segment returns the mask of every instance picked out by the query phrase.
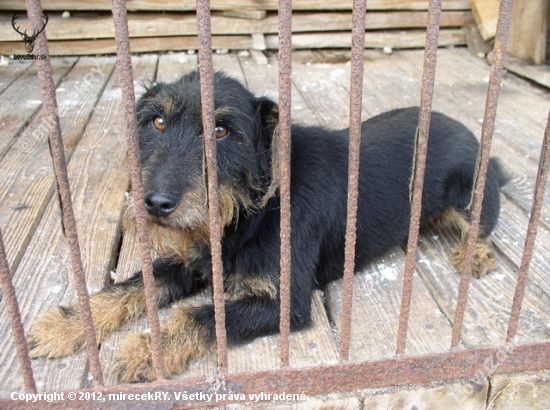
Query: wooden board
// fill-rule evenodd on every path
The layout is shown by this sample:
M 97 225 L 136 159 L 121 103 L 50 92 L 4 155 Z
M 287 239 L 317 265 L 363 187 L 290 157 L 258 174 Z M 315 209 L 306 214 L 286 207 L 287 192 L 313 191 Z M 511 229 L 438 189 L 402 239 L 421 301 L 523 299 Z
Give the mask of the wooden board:
M 498 15 L 500 4 L 500 0 L 470 0 L 473 13 L 479 29 L 484 40 L 489 40 L 495 37 Z
M 9 68 L 4 67 L 0 69 L 3 75 L 0 79 L 0 94 L 8 87 L 20 76 L 34 64 L 30 61 L 18 60 L 16 61 L 9 61 Z
M 365 48 L 377 48 L 390 47 L 399 49 L 414 48 L 423 48 L 425 44 L 426 31 L 420 30 L 394 31 L 385 31 L 367 32 L 365 36 Z M 333 32 L 329 33 L 321 33 L 303 34 L 299 33 L 292 36 L 292 43 L 293 49 L 345 48 L 351 48 L 351 37 L 350 33 Z M 439 35 L 439 47 L 463 45 L 466 44 L 464 32 L 460 29 L 441 29 Z M 275 35 L 266 35 L 266 41 L 267 49 L 278 49 L 278 37 Z
M 77 1 L 63 0 L 43 0 L 42 6 L 44 10 L 111 10 L 111 2 L 107 0 L 81 0 Z M 278 0 L 213 0 L 210 4 L 212 10 L 278 10 Z M 428 3 L 424 0 L 368 0 L 367 10 L 401 9 L 427 10 Z M 196 2 L 192 0 L 165 0 L 162 4 L 162 9 L 166 11 L 192 11 L 196 9 Z M 138 10 L 157 11 L 160 4 L 155 0 L 130 0 L 125 3 L 128 10 L 134 11 Z M 293 10 L 312 10 L 327 9 L 327 2 L 319 0 L 294 0 L 293 5 Z M 442 7 L 446 10 L 470 10 L 469 0 L 445 0 Z M 3 0 L 2 9 L 19 11 L 25 8 L 22 0 Z M 331 3 L 330 8 L 334 10 L 352 10 L 352 0 L 343 1 Z
M 15 145 L 10 148 L 0 165 L 0 174 L 10 178 L 0 178 L 0 215 L 2 215 L 2 228 L 4 242 L 11 270 L 15 271 L 51 197 L 55 190 L 55 181 L 48 139 L 48 122 L 42 109 L 40 110 L 20 135 Z M 75 147 L 82 135 L 103 88 L 110 77 L 115 64 L 115 58 L 111 57 L 100 61 L 90 58 L 81 58 L 59 85 L 56 92 L 67 161 L 71 158 Z M 83 78 L 89 79 L 87 84 Z
M 549 22 L 548 17 L 550 6 L 550 0 L 517 0 L 514 4 L 507 46 L 507 51 L 512 55 L 534 63 L 540 65 L 546 63 L 547 30 Z
M 69 172 L 74 207 L 89 291 L 93 293 L 103 287 L 108 281 L 120 233 L 120 212 L 128 182 L 127 176 L 125 135 L 123 131 L 122 106 L 119 86 L 114 75 L 104 90 L 85 131 L 69 162 Z M 62 232 L 57 196 L 54 195 L 13 277 L 26 331 L 37 313 L 61 304 L 66 305 L 76 302 L 67 244 Z M 82 387 L 87 376 L 85 351 L 75 355 L 52 360 L 42 358 L 33 360 L 34 375 L 40 392 Z M 14 347 L 11 342 L 1 352 L 0 386 L 4 395 L 10 391 L 24 391 Z M 145 56 L 134 59 L 134 74 L 136 80 L 151 77 L 156 65 L 156 56 Z M 12 340 L 8 329 L 3 326 L 0 330 L 2 339 Z M 7 323 L 5 305 L 0 307 L 0 323 Z
M 10 147 L 18 142 L 15 139 L 27 123 L 42 105 L 42 98 L 39 83 L 36 74 L 36 69 L 33 65 L 21 75 L 17 77 L 1 95 L 0 104 L 0 124 L 2 127 L 2 138 L 0 138 L 0 158 L 2 158 Z M 52 60 L 52 69 L 55 83 L 58 84 L 60 80 L 70 69 L 77 60 L 74 58 L 65 58 Z M 18 44 L 16 52 L 20 52 Z M 23 94 L 26 98 L 20 98 Z M 0 180 L 4 177 L 0 174 Z
M 550 382 L 549 384 L 550 371 L 543 370 L 538 372 L 530 372 L 521 374 L 499 375 L 491 377 L 491 388 L 487 403 L 487 410 L 506 410 L 529 409 L 546 409 L 550 408 Z
M 509 71 L 519 76 L 534 82 L 547 88 L 550 88 L 550 72 L 548 65 L 536 66 L 528 63 L 518 58 L 512 56 L 508 56 L 505 62 L 505 68 Z
M 111 14 L 103 13 L 97 14 L 77 13 L 69 18 L 62 18 L 59 13 L 51 14 L 47 27 L 48 41 L 58 40 L 114 38 L 114 28 Z M 130 37 L 188 36 L 197 34 L 197 21 L 194 13 L 147 13 L 129 13 L 128 20 Z M 212 35 L 230 35 L 260 33 L 278 33 L 278 15 L 272 12 L 261 20 L 212 15 Z M 349 31 L 353 27 L 350 13 L 327 12 L 321 13 L 297 12 L 293 14 L 292 25 L 292 32 Z M 427 13 L 423 11 L 391 11 L 366 13 L 366 24 L 367 30 L 406 28 L 422 28 L 426 26 Z M 470 11 L 446 11 L 441 14 L 441 27 L 461 27 L 473 22 L 473 17 Z M 21 37 L 11 27 L 12 14 L 4 13 L 0 15 L 0 41 L 15 41 L 22 44 Z M 22 20 L 21 27 L 28 26 L 28 21 Z

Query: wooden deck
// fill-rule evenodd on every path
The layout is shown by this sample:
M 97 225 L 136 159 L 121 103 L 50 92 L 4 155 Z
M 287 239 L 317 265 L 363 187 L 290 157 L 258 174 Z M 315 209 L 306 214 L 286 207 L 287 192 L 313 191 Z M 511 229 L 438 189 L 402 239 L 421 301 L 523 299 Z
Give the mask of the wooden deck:
M 67 245 L 61 229 L 61 220 L 47 138 L 47 121 L 42 112 L 40 90 L 33 66 L 27 62 L 14 62 L 0 71 L 0 220 L 26 331 L 39 311 L 76 302 Z M 73 197 L 89 291 L 96 292 L 112 280 L 122 280 L 140 268 L 135 238 L 122 236 L 120 220 L 128 183 L 121 100 L 114 57 L 52 58 Z M 513 179 L 503 190 L 501 218 L 494 237 L 500 268 L 495 272 L 471 283 L 462 341 L 463 347 L 501 345 L 504 341 L 530 207 L 539 154 L 550 103 L 549 92 L 509 74 L 503 80 L 492 154 L 499 157 Z M 426 232 L 421 239 L 417 260 L 407 355 L 448 350 L 459 278 L 446 259 L 457 238 L 437 232 Z M 394 355 L 405 251 L 396 249 L 355 277 L 351 350 L 351 360 L 387 358 Z M 335 52 L 296 52 L 293 70 L 293 121 L 332 127 L 348 126 L 349 70 L 346 54 Z M 490 68 L 463 49 L 444 49 L 439 52 L 434 108 L 464 122 L 476 135 L 480 135 Z M 376 51 L 365 52 L 364 119 L 393 108 L 416 105 L 419 101 L 423 51 L 401 51 L 389 56 Z M 519 325 L 516 343 L 548 340 L 550 328 L 550 201 L 547 197 Z M 338 332 L 342 287 L 337 281 L 314 296 L 314 327 L 291 336 L 291 365 L 299 367 L 338 361 Z M 550 387 L 544 383 L 545 375 L 483 377 L 469 382 L 472 388 L 452 387 L 457 391 L 470 391 L 460 408 L 506 408 L 511 400 L 528 395 L 539 408 L 550 407 Z M 58 391 L 91 385 L 85 352 L 57 360 L 34 359 L 33 366 L 39 391 Z M 258 66 L 251 58 L 228 54 L 214 56 L 214 65 L 241 80 L 255 93 L 277 98 L 277 60 L 270 56 L 268 66 Z M 196 55 L 180 53 L 134 57 L 134 75 L 138 89 L 144 80 L 172 80 L 197 66 Z M 279 336 L 271 336 L 229 351 L 229 367 L 232 372 L 277 368 Z M 4 305 L 0 303 L 0 397 L 24 390 Z M 123 330 L 110 336 L 100 347 L 107 383 L 114 383 L 108 375 L 114 353 L 127 333 L 147 329 L 146 319 L 127 324 Z M 395 393 L 379 390 L 365 397 L 364 408 L 395 405 Z M 183 376 L 215 373 L 215 355 L 193 363 Z M 440 386 L 401 391 L 404 404 L 416 397 L 443 396 Z

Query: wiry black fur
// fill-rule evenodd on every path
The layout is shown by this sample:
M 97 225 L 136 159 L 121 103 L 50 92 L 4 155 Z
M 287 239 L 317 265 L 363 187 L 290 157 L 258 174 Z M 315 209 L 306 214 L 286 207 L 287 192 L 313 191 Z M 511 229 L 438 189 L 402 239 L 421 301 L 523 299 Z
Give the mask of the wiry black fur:
M 273 151 L 272 143 L 276 122 L 276 104 L 268 99 L 254 96 L 237 81 L 221 73 L 215 73 L 215 107 L 233 107 L 230 112 L 216 118 L 216 124 L 229 128 L 229 134 L 216 142 L 219 184 L 231 183 L 255 205 L 241 210 L 223 230 L 223 264 L 225 277 L 262 278 L 278 286 L 279 264 L 279 193 L 260 206 L 271 182 Z M 347 189 L 348 131 L 294 125 L 292 129 L 291 180 L 292 234 L 291 329 L 301 329 L 311 322 L 310 308 L 313 289 L 342 276 L 343 268 Z M 364 269 L 372 259 L 403 243 L 407 239 L 410 213 L 409 189 L 415 134 L 419 113 L 418 108 L 403 108 L 377 115 L 362 124 L 362 134 L 356 254 L 356 270 Z M 174 83 L 153 85 L 137 104 L 142 166 L 147 170 L 144 182 L 146 195 L 160 194 L 177 201 L 203 176 L 203 146 L 198 73 L 191 73 Z M 452 207 L 468 216 L 464 209 L 469 203 L 479 143 L 465 126 L 440 113 L 432 113 L 423 198 L 422 224 Z M 226 302 L 226 324 L 228 340 L 232 345 L 279 330 L 279 302 L 277 297 L 249 294 Z M 171 290 L 161 304 L 166 304 L 191 295 L 211 283 L 211 262 L 208 244 L 204 242 L 194 246 L 192 257 L 183 261 L 170 258 L 157 260 L 154 265 L 155 276 Z M 506 181 L 496 160 L 490 161 L 481 222 L 483 235 L 488 236 L 496 226 L 499 211 L 499 187 Z M 195 309 L 196 320 L 207 325 L 214 339 L 214 312 L 212 304 Z M 167 125 L 163 132 L 151 125 L 156 116 L 163 116 Z M 170 215 L 159 217 L 151 215 L 151 219 L 161 224 L 170 224 Z M 166 100 L 172 101 L 172 112 L 163 112 Z

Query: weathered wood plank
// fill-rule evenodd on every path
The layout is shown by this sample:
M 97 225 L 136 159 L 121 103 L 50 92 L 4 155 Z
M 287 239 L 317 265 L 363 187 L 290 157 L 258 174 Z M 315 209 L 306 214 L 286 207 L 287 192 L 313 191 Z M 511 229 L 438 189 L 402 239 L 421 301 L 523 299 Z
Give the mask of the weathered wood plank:
M 278 0 L 213 0 L 211 4 L 211 10 L 278 10 Z M 111 3 L 107 0 L 80 0 L 76 2 L 68 0 L 44 0 L 42 4 L 43 10 L 111 10 Z M 423 0 L 370 0 L 367 4 L 367 8 L 372 10 L 401 9 L 427 10 L 428 4 Z M 192 11 L 196 9 L 196 3 L 191 0 L 165 0 L 162 5 L 162 9 L 168 11 Z M 127 9 L 133 11 L 139 10 L 157 11 L 160 5 L 154 0 L 131 0 L 127 2 Z M 327 3 L 320 0 L 294 0 L 293 5 L 293 10 L 306 10 L 327 9 Z M 470 10 L 469 0 L 445 0 L 442 7 L 447 10 Z M 25 10 L 24 2 L 20 0 L 4 0 L 2 8 L 6 10 Z M 346 0 L 330 4 L 330 8 L 334 10 L 352 10 L 352 0 Z
M 428 410 L 449 409 L 472 410 L 485 410 L 489 388 L 489 382 L 486 377 L 485 379 L 463 380 L 457 383 L 446 383 L 441 385 L 429 386 L 409 386 L 405 388 L 397 388 L 393 387 L 382 389 L 363 390 L 360 393 L 365 396 L 363 403 L 364 409 L 421 409 Z
M 508 56 L 505 62 L 505 68 L 510 71 L 519 76 L 539 84 L 547 88 L 550 88 L 550 71 L 546 65 L 540 66 L 536 66 L 528 63 L 518 58 L 512 56 Z
M 547 32 L 549 21 L 549 16 L 550 0 L 524 0 L 514 2 L 507 46 L 507 51 L 512 55 L 534 63 L 540 65 L 546 63 Z
M 85 55 L 108 54 L 116 54 L 116 44 L 114 39 L 100 39 L 96 40 L 52 41 L 48 43 L 49 47 L 50 55 L 54 56 L 59 55 Z M 131 39 L 130 43 L 132 52 L 136 53 L 198 49 L 198 38 L 195 36 L 176 36 L 172 37 L 157 37 L 135 38 Z M 250 36 L 213 36 L 212 40 L 214 49 L 231 49 L 238 50 L 251 48 L 252 41 Z M 14 42 L 0 42 L 0 54 L 12 54 L 21 52 L 19 44 Z
M 421 30 L 411 30 L 407 31 L 379 31 L 367 32 L 365 39 L 365 48 L 382 48 L 388 46 L 394 48 L 423 48 L 425 43 L 425 32 Z M 53 41 L 49 42 L 50 55 L 78 55 L 111 54 L 116 53 L 116 45 L 114 39 L 99 39 L 93 40 Z M 130 42 L 132 52 L 172 51 L 194 49 L 198 49 L 198 38 L 194 36 L 175 36 L 171 37 L 150 37 L 132 38 Z M 293 34 L 293 48 L 298 49 L 323 48 L 349 48 L 351 44 L 351 33 L 333 32 L 311 34 Z M 252 36 L 233 35 L 229 36 L 218 35 L 212 37 L 213 49 L 243 50 L 252 48 Z M 442 29 L 440 33 L 439 42 L 440 47 L 462 45 L 466 44 L 464 32 L 459 29 Z M 19 44 L 15 42 L 0 42 L 0 53 L 7 54 L 12 54 L 17 52 Z M 278 49 L 278 39 L 276 35 L 265 35 L 267 49 Z
M 78 13 L 68 18 L 62 18 L 60 14 L 50 15 L 47 31 L 49 41 L 79 39 L 114 38 L 114 31 L 111 13 L 94 15 Z M 195 13 L 147 13 L 130 13 L 128 19 L 130 37 L 149 37 L 198 35 Z M 265 19 L 248 19 L 216 15 L 212 15 L 212 35 L 227 35 L 261 33 L 278 33 L 278 17 L 276 13 L 270 13 Z M 293 16 L 292 32 L 350 31 L 352 27 L 350 12 L 326 12 L 322 13 L 296 12 Z M 423 11 L 391 11 L 366 13 L 366 29 L 422 28 L 426 26 L 427 13 Z M 441 27 L 460 27 L 473 23 L 473 17 L 470 11 L 446 11 L 441 14 Z M 0 41 L 16 41 L 21 43 L 21 36 L 11 28 L 12 14 L 0 14 Z M 25 20 L 21 24 L 25 27 Z
M 540 370 L 542 371 L 518 374 L 502 375 L 498 375 L 491 377 L 491 388 L 487 403 L 487 410 L 506 410 L 529 409 L 536 409 L 541 410 L 550 408 L 550 384 L 548 381 L 550 375 L 548 370 Z
M 500 1 L 498 0 L 470 0 L 474 16 L 481 34 L 484 40 L 489 40 L 495 37 Z
M 84 265 L 89 291 L 94 292 L 102 288 L 108 280 L 120 232 L 120 213 L 125 191 L 128 183 L 125 159 L 126 152 L 121 99 L 119 86 L 114 75 L 103 92 L 84 134 L 74 152 L 69 165 L 73 202 L 81 244 Z M 25 327 L 29 329 L 33 318 L 41 311 L 50 309 L 59 304 L 66 305 L 76 302 L 76 294 L 74 289 L 67 245 L 62 232 L 57 196 L 53 196 L 19 266 L 13 277 Z M 72 356 L 51 360 L 41 358 L 33 360 L 33 367 L 39 391 L 54 391 L 81 387 L 87 377 L 85 351 Z M 14 346 L 9 343 L 0 353 L 0 360 L 3 364 L 0 370 L 0 390 L 4 393 L 12 391 L 24 391 Z M 134 59 L 135 80 L 151 76 L 156 65 L 156 56 L 145 56 Z M 5 305 L 0 307 L 0 323 L 7 323 Z M 11 340 L 8 328 L 4 326 L 0 330 L 2 339 Z
M 55 181 L 51 157 L 48 146 L 48 127 L 51 122 L 41 109 L 19 136 L 19 144 L 10 148 L 0 165 L 0 211 L 5 247 L 11 269 L 15 271 L 55 189 Z M 81 58 L 58 86 L 56 92 L 63 137 L 67 159 L 71 158 L 76 145 L 81 137 L 103 88 L 110 76 L 114 67 L 115 59 L 111 57 L 100 61 L 90 58 Z M 22 150 L 24 140 L 26 142 Z
M 406 31 L 385 31 L 367 32 L 365 36 L 365 48 L 382 48 L 387 46 L 398 49 L 415 48 L 423 48 L 425 44 L 426 33 L 422 30 L 408 30 Z M 292 39 L 293 49 L 343 48 L 351 48 L 351 33 L 332 32 L 328 33 L 322 32 L 310 34 L 293 34 Z M 464 32 L 460 29 L 441 29 L 439 35 L 439 47 L 462 45 L 466 44 Z M 266 41 L 267 49 L 278 49 L 278 37 L 275 35 L 266 35 Z
M 7 87 L 2 94 L 0 101 L 0 123 L 2 127 L 2 138 L 0 138 L 0 159 L 4 156 L 7 151 L 12 145 L 19 142 L 15 139 L 42 104 L 40 88 L 36 74 L 36 69 L 33 65 Z M 62 77 L 69 71 L 76 61 L 76 58 L 70 58 L 52 59 L 52 67 L 55 85 L 57 85 Z M 21 45 L 17 45 L 15 53 L 20 52 Z M 0 54 L 11 54 L 9 53 L 4 53 L 0 50 Z M 26 148 L 24 142 L 22 148 Z M 20 97 L 25 95 L 25 99 Z
M 16 80 L 20 76 L 34 64 L 30 61 L 20 60 L 16 60 L 14 61 L 9 61 L 8 67 L 4 67 L 0 68 L 2 72 L 2 76 L 0 79 L 0 94 Z

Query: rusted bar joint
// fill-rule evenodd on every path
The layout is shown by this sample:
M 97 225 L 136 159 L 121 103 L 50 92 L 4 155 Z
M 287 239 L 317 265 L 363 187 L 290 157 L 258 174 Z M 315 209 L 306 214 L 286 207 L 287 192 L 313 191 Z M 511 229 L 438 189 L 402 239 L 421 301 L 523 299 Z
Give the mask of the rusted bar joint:
M 527 282 L 527 277 L 534 249 L 537 232 L 542 210 L 546 186 L 548 178 L 550 162 L 550 111 L 545 132 L 542 145 L 538 171 L 536 181 L 531 212 L 526 235 L 524 249 L 520 265 L 516 288 L 513 301 L 506 341 L 511 342 L 516 334 L 517 330 L 522 303 Z
M 494 128 L 501 82 L 504 69 L 504 61 L 506 54 L 506 48 L 513 3 L 513 0 L 502 0 L 500 7 L 494 46 L 494 59 L 491 70 L 482 130 L 481 142 L 477 161 L 471 205 L 471 221 L 467 236 L 467 248 L 465 254 L 464 266 L 460 281 L 457 302 L 453 324 L 451 343 L 451 348 L 458 346 L 462 329 L 464 316 L 471 273 L 474 261 L 475 244 L 478 237 L 480 226 L 480 219 L 489 159 L 489 155 Z
M 290 304 L 291 296 L 291 231 L 290 182 L 291 110 L 292 66 L 292 0 L 279 0 L 279 39 L 278 43 L 279 51 L 278 55 L 279 67 L 279 143 L 278 151 L 280 156 L 280 199 L 281 203 L 280 236 L 281 245 L 280 252 L 280 335 L 281 341 L 280 348 L 281 364 L 284 368 L 289 365 Z
M 348 187 L 347 217 L 346 228 L 344 278 L 344 287 L 340 331 L 341 335 L 340 352 L 340 361 L 348 361 L 351 330 L 351 325 L 353 290 L 353 280 L 355 268 L 355 253 L 358 195 L 360 158 L 361 126 L 361 119 L 363 88 L 365 29 L 365 20 L 366 0 L 354 0 L 353 8 L 352 27 L 351 77 L 350 92 L 350 121 L 349 144 Z
M 137 232 L 139 238 L 142 273 L 145 291 L 147 313 L 149 321 L 151 338 L 153 365 L 157 379 L 163 379 L 165 374 L 163 353 L 161 339 L 160 323 L 156 299 L 156 294 L 147 226 L 146 212 L 144 205 L 144 192 L 141 175 L 139 148 L 137 140 L 137 130 L 131 54 L 129 40 L 127 12 L 124 0 L 113 0 L 113 18 L 117 51 L 117 62 L 119 79 L 123 100 L 126 135 L 128 147 L 128 154 L 131 176 L 132 194 L 135 206 L 135 213 Z
M 6 253 L 1 228 L 0 231 L 0 283 L 8 316 L 13 334 L 14 342 L 18 359 L 23 376 L 25 387 L 29 392 L 37 393 L 36 385 L 31 364 L 31 360 L 23 326 L 19 307 L 14 286 L 11 278 L 9 265 Z
M 419 124 L 417 130 L 415 144 L 415 154 L 413 162 L 413 176 L 410 189 L 411 201 L 411 211 L 404 276 L 399 324 L 397 336 L 396 353 L 403 354 L 405 349 L 412 294 L 413 278 L 415 267 L 422 207 L 422 198 L 427 151 L 435 78 L 440 20 L 442 4 L 442 0 L 430 0 L 428 15 L 428 19 L 421 92 Z
M 52 128 L 49 132 L 50 147 L 61 206 L 63 228 L 69 248 L 72 267 L 84 331 L 86 348 L 89 356 L 90 369 L 96 385 L 103 385 L 103 378 L 96 335 L 93 324 L 79 242 L 76 222 L 73 209 L 66 161 L 59 118 L 57 114 L 57 107 L 55 89 L 51 65 L 49 59 L 43 59 L 36 62 L 38 68 L 37 72 L 41 87 L 44 110 L 48 118 L 54 118 L 54 123 Z M 38 28 L 43 25 L 42 18 L 43 14 L 40 0 L 26 0 L 28 15 L 33 27 Z M 36 46 L 39 54 L 49 55 L 46 34 L 37 37 Z
M 207 185 L 211 250 L 212 260 L 214 305 L 215 315 L 218 362 L 219 372 L 223 374 L 227 372 L 228 365 L 227 360 L 227 342 L 225 324 L 225 307 L 223 283 L 223 269 L 221 243 L 221 232 L 217 172 L 216 139 L 214 133 L 215 128 L 214 115 L 214 76 L 212 56 L 211 31 L 211 20 L 210 4 L 208 0 L 197 0 L 197 15 L 199 46 L 199 62 L 204 143 L 207 171 Z

